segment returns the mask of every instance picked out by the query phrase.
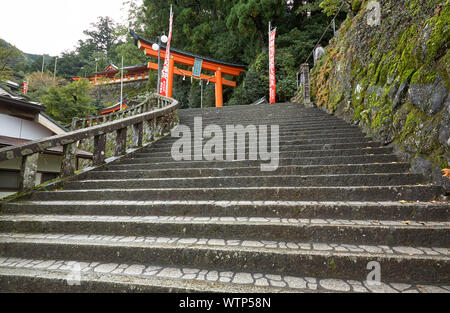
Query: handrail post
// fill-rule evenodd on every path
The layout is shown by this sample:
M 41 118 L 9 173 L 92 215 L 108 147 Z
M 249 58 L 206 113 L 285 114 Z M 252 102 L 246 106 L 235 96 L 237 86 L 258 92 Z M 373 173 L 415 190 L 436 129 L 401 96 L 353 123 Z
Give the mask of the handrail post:
M 141 122 L 132 126 L 132 144 L 134 148 L 139 147 L 141 147 L 143 143 L 143 123 Z
M 125 154 L 126 152 L 127 131 L 127 126 L 123 128 L 116 131 L 116 141 L 115 152 L 115 156 L 119 156 Z
M 76 130 L 76 126 L 79 119 L 78 117 L 75 117 L 72 119 L 71 130 L 72 131 Z
M 37 174 L 39 155 L 39 153 L 34 153 L 34 154 L 23 156 L 21 165 L 19 185 L 19 192 L 23 192 L 26 191 L 31 190 L 35 187 L 35 183 Z
M 103 135 L 94 136 L 94 146 L 93 161 L 94 165 L 99 165 L 103 164 L 105 160 L 106 148 L 106 134 L 101 134 Z
M 305 64 L 301 64 L 301 68 L 300 72 L 302 73 L 303 85 L 302 95 L 303 103 L 306 107 L 311 107 L 312 105 L 310 98 L 310 92 L 309 65 L 308 63 L 303 63 Z
M 63 156 L 61 166 L 61 176 L 64 177 L 72 176 L 75 172 L 76 168 L 76 156 L 77 146 L 76 142 L 74 143 L 68 144 L 63 146 Z

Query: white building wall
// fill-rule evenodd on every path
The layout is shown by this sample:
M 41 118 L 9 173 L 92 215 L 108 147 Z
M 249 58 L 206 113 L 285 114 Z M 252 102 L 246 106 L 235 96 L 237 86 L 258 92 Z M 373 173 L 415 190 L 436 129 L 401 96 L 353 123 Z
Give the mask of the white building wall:
M 35 140 L 47 137 L 54 135 L 52 132 L 43 126 L 33 121 L 30 121 L 7 115 L 3 114 L 0 114 L 0 136 L 3 136 L 17 138 L 31 140 Z

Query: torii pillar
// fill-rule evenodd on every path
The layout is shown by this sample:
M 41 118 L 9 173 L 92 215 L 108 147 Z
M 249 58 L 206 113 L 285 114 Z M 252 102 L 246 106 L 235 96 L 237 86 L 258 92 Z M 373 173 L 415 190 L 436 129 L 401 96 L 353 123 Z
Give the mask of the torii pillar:
M 223 107 L 223 95 L 222 76 L 222 72 L 220 66 L 217 71 L 215 73 L 215 97 L 216 107 Z
M 235 77 L 239 76 L 239 74 L 245 71 L 245 65 L 235 64 L 213 59 L 177 49 L 173 49 L 170 54 L 168 78 L 168 88 L 167 97 L 173 97 L 173 75 L 176 75 L 192 77 L 213 83 L 215 83 L 215 91 L 216 107 L 223 107 L 223 86 L 236 87 L 236 82 L 228 79 L 224 79 L 223 75 Z M 130 31 L 139 49 L 144 50 L 146 55 L 151 57 L 158 58 L 158 52 L 152 49 L 153 42 L 141 37 L 134 32 Z M 179 68 L 174 65 L 176 64 L 180 64 L 184 66 L 191 67 L 195 66 L 196 59 L 202 59 L 202 69 L 214 73 L 214 76 L 210 76 L 205 74 L 200 73 L 200 76 L 194 76 L 192 71 Z M 152 70 L 160 70 L 157 63 L 148 62 L 148 68 Z M 165 58 L 165 47 L 160 48 L 161 57 Z

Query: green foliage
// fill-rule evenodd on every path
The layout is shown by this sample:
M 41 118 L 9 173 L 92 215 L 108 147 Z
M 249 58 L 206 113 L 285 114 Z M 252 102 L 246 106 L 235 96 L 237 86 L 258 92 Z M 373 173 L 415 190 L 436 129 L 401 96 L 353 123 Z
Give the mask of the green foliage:
M 62 87 L 50 87 L 46 95 L 42 97 L 42 103 L 48 107 L 47 114 L 53 118 L 63 123 L 70 123 L 73 117 L 83 117 L 95 113 L 95 106 L 91 105 L 92 100 L 89 96 L 89 90 L 91 87 L 87 79 L 70 83 Z
M 25 79 L 27 80 L 29 84 L 27 96 L 34 101 L 41 102 L 43 98 L 47 93 L 47 92 L 50 87 L 54 87 L 56 88 L 65 84 L 65 80 L 58 77 L 54 78 L 53 74 L 47 71 L 42 72 L 38 71 L 26 75 Z
M 254 40 L 257 39 L 263 52 L 265 49 L 267 27 L 269 21 L 272 21 L 281 14 L 285 1 L 281 0 L 241 0 L 236 2 L 232 8 L 228 17 L 227 18 L 227 25 L 229 29 L 234 29 L 244 36 Z
M 4 41 L 0 39 L 0 80 L 12 79 L 14 76 L 14 64 L 21 55 L 21 52 L 15 47 L 8 44 Z
M 428 60 L 431 62 L 437 60 L 445 55 L 448 51 L 450 39 L 450 31 L 449 27 L 450 21 L 450 6 L 446 5 L 441 9 L 440 13 L 431 19 L 426 22 L 434 26 L 429 40 L 426 44 L 426 49 L 429 56 Z

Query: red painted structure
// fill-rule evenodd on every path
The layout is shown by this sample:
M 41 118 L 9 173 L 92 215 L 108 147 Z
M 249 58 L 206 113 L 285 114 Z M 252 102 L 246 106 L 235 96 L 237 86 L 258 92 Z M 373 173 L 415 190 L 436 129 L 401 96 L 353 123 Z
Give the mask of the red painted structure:
M 215 91 L 216 107 L 223 107 L 223 85 L 227 86 L 236 87 L 236 82 L 223 78 L 224 75 L 235 77 L 239 76 L 239 74 L 245 71 L 245 66 L 243 65 L 226 62 L 221 61 L 172 48 L 170 50 L 169 72 L 168 97 L 172 97 L 173 81 L 173 75 L 187 76 L 215 83 Z M 156 58 L 158 57 L 158 51 L 153 50 L 152 46 L 155 42 L 146 39 L 138 35 L 132 31 L 130 33 L 133 37 L 138 48 L 144 51 L 146 55 Z M 214 73 L 210 76 L 201 73 L 200 77 L 194 77 L 192 71 L 185 70 L 174 66 L 177 64 L 193 67 L 196 59 L 203 59 L 202 70 Z M 148 62 L 148 69 L 158 70 L 158 64 L 156 63 Z M 165 59 L 165 46 L 161 46 L 161 58 Z
M 116 84 L 121 83 L 121 79 L 120 74 L 121 69 L 114 65 L 115 64 L 110 64 L 104 71 L 94 73 L 94 76 L 87 77 L 91 84 L 95 85 L 112 84 Z M 123 68 L 124 72 L 123 83 L 135 81 L 146 80 L 149 78 L 147 64 L 137 64 L 139 65 L 129 66 Z M 72 77 L 72 79 L 76 81 L 82 79 L 79 77 Z

